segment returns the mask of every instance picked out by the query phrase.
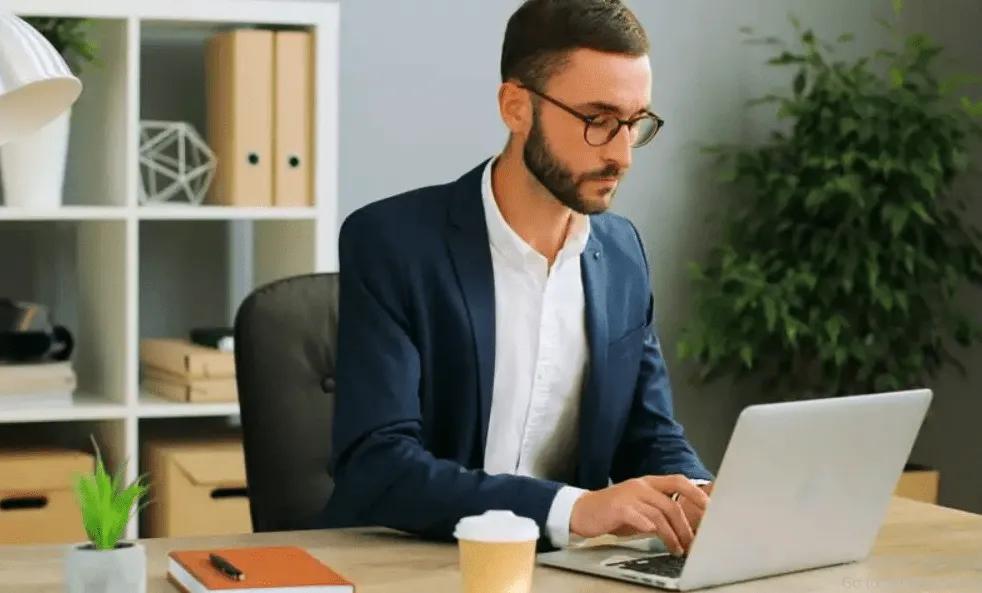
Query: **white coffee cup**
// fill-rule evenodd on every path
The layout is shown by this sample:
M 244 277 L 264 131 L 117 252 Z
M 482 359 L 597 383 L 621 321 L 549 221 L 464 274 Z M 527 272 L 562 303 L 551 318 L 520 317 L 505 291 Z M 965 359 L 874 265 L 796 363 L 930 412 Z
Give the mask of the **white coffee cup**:
M 535 560 L 536 545 L 540 535 L 540 529 L 533 519 L 518 516 L 508 510 L 492 510 L 477 516 L 466 517 L 458 522 L 454 535 L 458 541 L 459 561 L 464 593 L 527 593 L 531 591 Z

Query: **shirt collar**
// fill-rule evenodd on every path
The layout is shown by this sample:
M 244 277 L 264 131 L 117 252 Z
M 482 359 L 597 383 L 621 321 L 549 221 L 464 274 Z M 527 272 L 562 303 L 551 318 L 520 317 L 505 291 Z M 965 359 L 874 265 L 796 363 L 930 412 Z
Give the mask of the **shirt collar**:
M 494 197 L 491 179 L 492 168 L 498 157 L 498 155 L 489 160 L 483 172 L 482 179 L 482 198 L 489 238 L 493 247 L 506 255 L 515 256 L 522 259 L 540 255 L 517 234 L 504 219 Z M 590 229 L 590 217 L 578 217 L 576 226 L 569 235 L 560 253 L 561 258 L 565 254 L 579 256 L 585 248 L 589 237 Z

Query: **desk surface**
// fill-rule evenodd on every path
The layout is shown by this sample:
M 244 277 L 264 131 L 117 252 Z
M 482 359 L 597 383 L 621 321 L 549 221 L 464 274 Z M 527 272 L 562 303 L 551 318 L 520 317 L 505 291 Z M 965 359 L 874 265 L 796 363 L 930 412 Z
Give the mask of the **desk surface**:
M 850 591 L 958 593 L 982 592 L 982 516 L 898 498 L 894 501 L 871 558 L 862 563 L 795 574 L 713 589 L 720 593 L 792 593 L 798 591 Z M 166 555 L 169 550 L 203 547 L 285 544 L 302 546 L 355 582 L 359 593 L 459 592 L 460 588 L 455 546 L 419 542 L 400 534 L 379 530 L 344 530 L 181 539 L 150 539 L 143 542 L 147 547 L 150 582 L 148 593 L 175 593 L 175 589 L 165 581 Z M 61 593 L 62 546 L 0 547 L 0 593 Z M 655 591 L 638 586 L 537 566 L 534 591 L 575 593 Z

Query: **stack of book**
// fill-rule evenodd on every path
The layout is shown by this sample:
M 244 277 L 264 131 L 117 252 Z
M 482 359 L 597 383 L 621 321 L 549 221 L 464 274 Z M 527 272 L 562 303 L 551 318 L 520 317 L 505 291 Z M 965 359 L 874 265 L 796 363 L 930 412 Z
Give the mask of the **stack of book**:
M 65 405 L 72 405 L 77 383 L 76 374 L 70 361 L 0 364 L 0 409 L 21 408 L 32 408 Z
M 145 339 L 141 341 L 140 354 L 142 373 L 141 389 L 145 392 L 170 401 L 196 403 L 236 402 L 238 398 L 234 357 L 233 352 L 196 344 L 188 340 L 164 338 L 160 339 Z

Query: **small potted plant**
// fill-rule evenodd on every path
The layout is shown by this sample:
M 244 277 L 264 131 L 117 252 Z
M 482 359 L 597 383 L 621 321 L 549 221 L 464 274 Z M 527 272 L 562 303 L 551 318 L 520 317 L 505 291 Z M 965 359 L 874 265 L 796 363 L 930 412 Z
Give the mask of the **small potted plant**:
M 129 485 L 124 485 L 122 468 L 113 476 L 107 471 L 97 445 L 95 445 L 96 459 L 94 473 L 77 477 L 74 487 L 83 525 L 88 538 L 87 542 L 73 545 L 67 552 L 64 568 L 64 579 L 67 593 L 145 593 L 147 588 L 146 553 L 141 544 L 124 540 L 126 528 L 148 490 L 142 475 Z
M 69 145 L 72 109 L 70 109 L 40 130 L 9 142 L 0 149 L 0 168 L 3 172 L 3 193 L 5 206 L 34 209 L 45 209 L 61 207 Z M 22 17 L 26 22 L 40 33 L 57 51 L 76 75 L 81 73 L 85 65 L 97 63 L 98 47 L 92 38 L 91 31 L 92 21 L 88 19 L 55 17 Z

